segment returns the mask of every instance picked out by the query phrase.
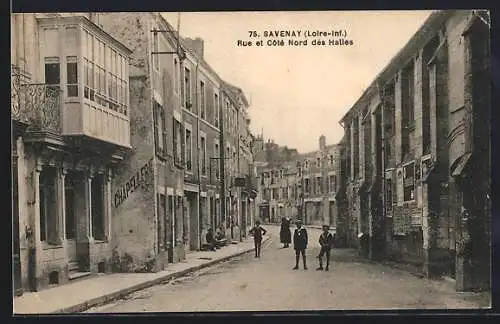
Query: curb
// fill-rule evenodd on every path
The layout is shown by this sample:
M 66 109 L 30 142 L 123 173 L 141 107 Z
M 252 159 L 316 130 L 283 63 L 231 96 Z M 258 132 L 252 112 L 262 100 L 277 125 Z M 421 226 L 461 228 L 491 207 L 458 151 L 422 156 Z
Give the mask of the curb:
M 148 288 L 179 277 L 185 276 L 185 275 L 214 265 L 245 254 L 254 250 L 252 247 L 228 256 L 223 257 L 219 259 L 209 261 L 203 264 L 191 267 L 178 272 L 169 274 L 163 277 L 147 281 L 121 290 L 80 303 L 76 305 L 57 310 L 53 312 L 57 314 L 64 313 L 79 313 L 94 307 L 103 306 L 111 302 L 124 297 L 135 292 Z M 262 243 L 266 243 L 271 237 L 267 236 Z

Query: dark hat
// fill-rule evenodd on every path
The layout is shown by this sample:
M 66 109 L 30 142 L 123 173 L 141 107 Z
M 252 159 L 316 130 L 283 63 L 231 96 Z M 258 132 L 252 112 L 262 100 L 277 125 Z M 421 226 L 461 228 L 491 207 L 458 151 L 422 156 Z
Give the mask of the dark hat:
M 328 229 L 331 227 L 329 225 L 325 224 L 323 224 L 322 227 L 324 230 L 325 228 Z
M 303 223 L 301 219 L 297 219 L 295 222 L 296 224 L 300 224 L 298 223 L 302 224 Z

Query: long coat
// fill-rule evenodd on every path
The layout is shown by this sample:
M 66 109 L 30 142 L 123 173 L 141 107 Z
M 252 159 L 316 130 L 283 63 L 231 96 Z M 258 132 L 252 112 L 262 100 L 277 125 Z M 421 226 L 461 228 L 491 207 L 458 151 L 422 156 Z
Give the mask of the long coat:
M 304 250 L 307 248 L 308 240 L 308 235 L 306 230 L 303 226 L 299 229 L 295 229 L 293 240 L 294 248 L 296 250 Z
M 290 223 L 289 221 L 285 219 L 281 224 L 280 235 L 280 242 L 284 244 L 290 244 L 291 242 L 291 236 Z

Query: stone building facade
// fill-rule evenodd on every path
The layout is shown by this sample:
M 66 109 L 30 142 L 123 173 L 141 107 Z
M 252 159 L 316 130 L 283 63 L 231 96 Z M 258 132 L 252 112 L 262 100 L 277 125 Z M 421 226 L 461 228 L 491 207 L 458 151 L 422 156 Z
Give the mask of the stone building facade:
M 223 162 L 222 138 L 241 138 L 235 159 L 246 167 L 233 174 L 248 179 L 240 192 L 251 192 L 252 157 L 249 153 L 252 141 L 242 141 L 251 138 L 248 129 L 247 104 L 242 90 L 233 86 L 229 89 L 203 58 L 203 41 L 199 39 L 177 39 L 174 28 L 158 13 L 90 13 L 86 14 L 19 14 L 12 17 L 12 79 L 13 143 L 14 261 L 16 289 L 36 290 L 99 272 L 155 272 L 183 260 L 189 251 L 199 249 L 204 242 L 207 228 L 224 224 L 222 210 L 225 206 L 223 174 L 230 172 Z M 223 128 L 221 124 L 232 125 L 222 103 L 230 90 L 234 106 L 241 111 L 235 130 Z M 233 217 L 241 217 L 239 209 Z
M 300 155 L 298 167 L 299 175 L 303 190 L 302 205 L 302 216 L 305 224 L 316 225 L 329 224 L 335 231 L 338 215 L 338 209 L 335 202 L 337 193 L 339 189 L 338 182 L 338 175 L 340 171 L 340 148 L 337 144 L 329 145 L 326 144 L 326 137 L 321 135 L 319 139 L 318 150 Z
M 293 219 L 297 218 L 298 214 L 297 208 L 299 199 L 299 190 L 300 183 L 298 175 L 298 170 L 295 162 L 284 162 L 280 164 L 266 165 L 258 168 L 259 182 L 259 195 L 258 199 L 259 203 L 259 219 L 266 222 L 274 223 L 278 223 L 283 217 L 287 217 Z
M 116 173 L 119 165 L 132 150 L 130 133 L 131 105 L 128 94 L 130 49 L 95 24 L 89 14 L 12 14 L 11 19 L 12 34 L 11 45 L 12 82 L 11 87 L 12 134 L 13 226 L 13 273 L 15 290 L 19 293 L 23 290 L 36 291 L 94 273 L 110 271 L 112 266 L 112 250 L 117 238 L 113 216 L 114 200 L 112 187 L 119 177 Z M 145 179 L 150 179 L 150 168 L 145 168 L 140 176 Z
M 234 95 L 236 87 L 229 88 L 205 60 L 203 38 L 176 38 L 176 30 L 159 13 L 111 13 L 99 15 L 99 23 L 133 49 L 133 57 L 137 57 L 137 69 L 146 71 L 147 77 L 139 80 L 137 85 L 146 91 L 151 90 L 152 115 L 149 103 L 143 106 L 144 119 L 152 119 L 152 138 L 141 137 L 139 141 L 150 141 L 154 138 L 156 169 L 154 203 L 156 207 L 156 215 L 152 220 L 157 220 L 156 232 L 158 253 L 159 265 L 182 260 L 185 253 L 199 249 L 205 242 L 205 235 L 208 227 L 217 228 L 226 233 L 225 218 L 227 206 L 231 206 L 231 190 L 224 190 L 229 185 L 224 176 L 237 168 L 225 163 L 224 139 L 238 138 L 237 132 L 248 132 L 248 123 L 240 122 L 227 111 L 238 110 L 245 116 L 248 105 L 241 89 Z M 231 159 L 236 162 L 241 156 L 234 142 L 231 147 Z M 239 218 L 239 210 L 235 210 L 234 217 Z M 137 99 L 142 100 L 143 94 L 137 93 Z
M 483 11 L 464 11 L 441 11 L 433 13 L 417 32 L 376 78 L 341 121 L 345 129 L 345 178 L 340 182 L 345 183 L 349 240 L 351 245 L 360 246 L 361 250 L 372 258 L 388 257 L 410 261 L 421 265 L 429 276 L 449 276 L 455 278 L 458 291 L 489 287 L 491 247 L 490 158 L 489 118 L 490 96 L 489 26 L 488 17 Z
M 265 160 L 258 169 L 259 181 L 259 211 L 261 219 L 271 222 L 279 222 L 282 217 L 301 218 L 306 225 L 320 225 L 327 224 L 340 235 L 346 231 L 342 218 L 345 213 L 341 213 L 341 204 L 336 202 L 341 188 L 340 184 L 341 164 L 341 145 L 327 145 L 325 136 L 320 136 L 318 150 L 302 154 L 290 149 L 280 150 L 277 144 L 268 141 L 258 155 Z

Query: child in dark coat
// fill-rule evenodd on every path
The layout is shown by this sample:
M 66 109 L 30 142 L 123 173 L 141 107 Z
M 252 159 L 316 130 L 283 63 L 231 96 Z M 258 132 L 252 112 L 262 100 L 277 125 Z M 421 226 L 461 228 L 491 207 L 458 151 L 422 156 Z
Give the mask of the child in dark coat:
M 296 228 L 294 233 L 293 240 L 294 248 L 296 256 L 296 266 L 292 269 L 297 270 L 298 268 L 300 256 L 301 254 L 303 259 L 303 264 L 304 270 L 307 270 L 305 250 L 306 250 L 308 242 L 308 236 L 307 231 L 302 225 L 302 221 L 297 219 L 296 224 L 297 228 Z

